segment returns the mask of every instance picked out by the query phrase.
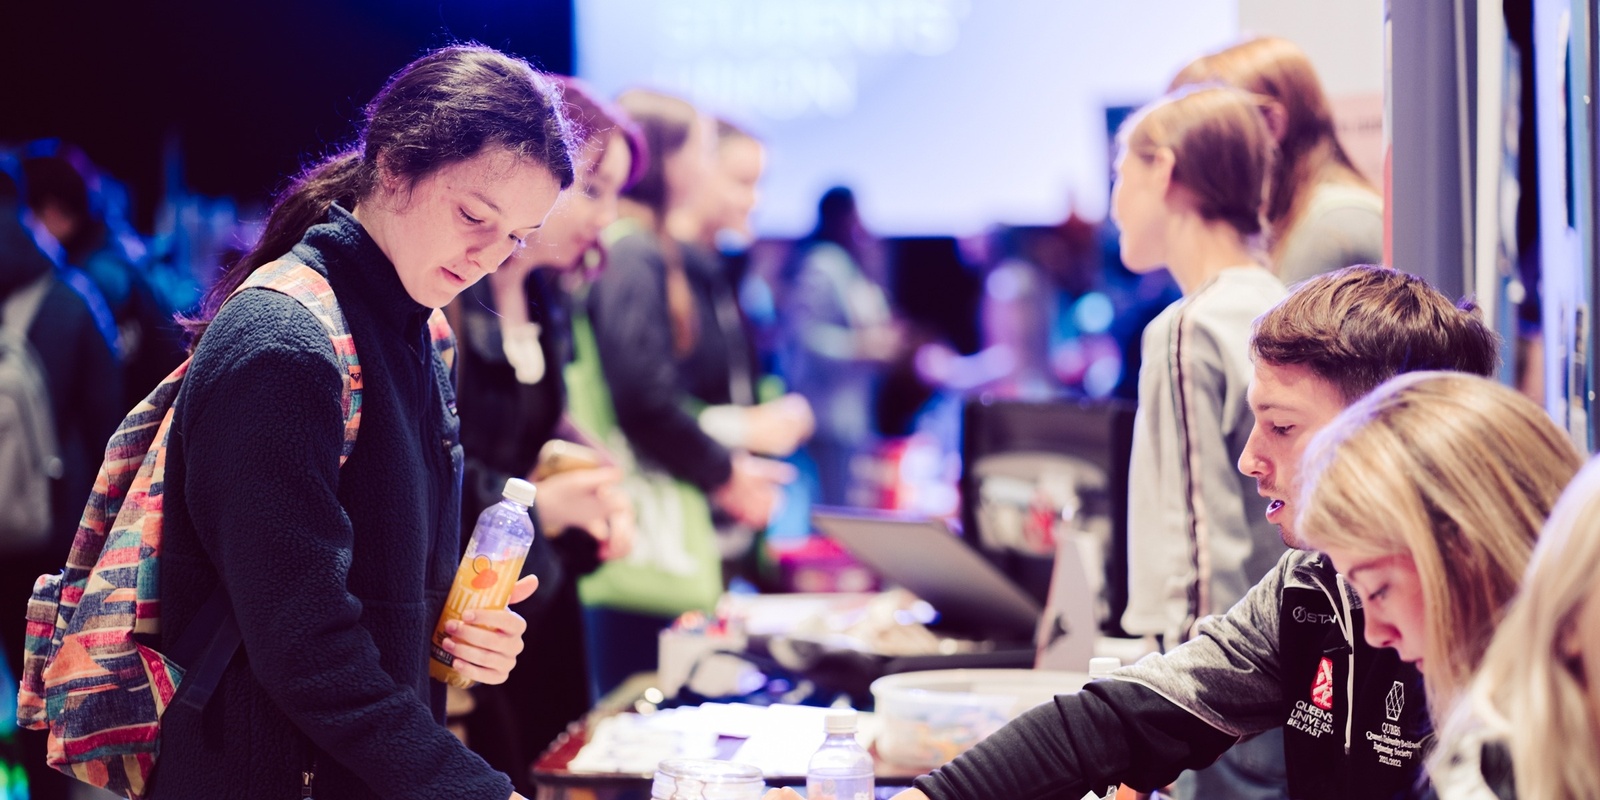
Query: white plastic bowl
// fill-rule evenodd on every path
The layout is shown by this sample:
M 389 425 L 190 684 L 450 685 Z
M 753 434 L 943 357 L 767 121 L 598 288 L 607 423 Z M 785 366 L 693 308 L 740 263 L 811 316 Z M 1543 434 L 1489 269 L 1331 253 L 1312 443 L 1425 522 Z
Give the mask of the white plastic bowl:
M 1052 699 L 1057 694 L 1076 691 L 1090 680 L 1086 673 L 1010 669 L 998 670 L 945 670 L 896 674 L 877 679 L 871 686 L 880 728 L 876 741 L 877 753 L 882 760 L 908 767 L 930 769 L 948 762 L 1027 710 Z

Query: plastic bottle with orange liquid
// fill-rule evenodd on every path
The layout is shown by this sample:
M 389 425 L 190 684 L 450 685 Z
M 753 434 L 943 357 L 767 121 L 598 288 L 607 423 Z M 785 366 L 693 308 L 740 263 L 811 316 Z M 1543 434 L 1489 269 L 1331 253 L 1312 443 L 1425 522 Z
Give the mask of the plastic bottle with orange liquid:
M 459 688 L 469 688 L 474 682 L 463 677 L 454 667 L 455 656 L 443 648 L 448 622 L 461 620 L 463 614 L 469 610 L 506 608 L 512 591 L 534 539 L 534 530 L 529 511 L 535 499 L 536 487 L 527 481 L 513 478 L 508 480 L 502 494 L 502 501 L 484 510 L 479 517 L 431 640 L 430 676 L 437 680 Z

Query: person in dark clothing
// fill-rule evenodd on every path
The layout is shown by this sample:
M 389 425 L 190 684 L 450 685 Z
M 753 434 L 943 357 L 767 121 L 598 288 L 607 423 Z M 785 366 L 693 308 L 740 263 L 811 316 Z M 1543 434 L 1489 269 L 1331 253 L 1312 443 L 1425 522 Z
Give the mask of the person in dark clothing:
M 685 269 L 697 304 L 699 330 L 713 341 L 706 353 L 712 360 L 703 368 L 688 365 L 688 392 L 706 404 L 752 406 L 761 400 L 758 363 L 734 289 L 740 276 L 734 274 L 730 263 L 742 256 L 752 237 L 750 220 L 757 198 L 757 187 L 764 165 L 764 148 L 752 135 L 727 121 L 716 121 L 716 156 L 709 176 L 710 188 L 700 193 L 704 206 L 703 223 L 698 237 L 685 243 Z
M 704 227 L 699 193 L 709 190 L 711 123 L 682 100 L 636 89 L 618 99 L 644 132 L 652 160 L 638 182 L 625 193 L 622 201 L 623 235 L 611 245 L 606 272 L 596 282 L 588 300 L 605 375 L 615 401 L 618 423 L 642 456 L 707 492 L 725 512 L 755 527 L 764 526 L 776 495 L 773 473 L 754 460 L 732 452 L 700 429 L 697 419 L 679 405 L 687 386 L 698 381 L 683 374 L 685 363 L 726 363 L 726 358 L 696 354 L 711 334 L 701 329 L 682 242 L 696 240 Z
M 116 330 L 115 345 L 122 367 L 124 391 L 121 401 L 123 411 L 130 410 L 185 358 L 182 333 L 172 316 L 175 309 L 169 308 L 106 219 L 104 209 L 95 204 L 89 185 L 96 180 L 93 166 L 78 149 L 53 142 L 36 143 L 22 163 L 27 185 L 27 203 L 43 227 L 62 245 L 66 263 L 86 273 L 108 305 Z
M 305 172 L 274 205 L 260 243 L 217 281 L 192 328 L 199 338 L 177 403 L 165 477 L 161 644 L 169 649 L 221 584 L 243 640 L 202 712 L 176 704 L 164 714 L 151 800 L 199 797 L 516 798 L 513 785 L 443 727 L 445 686 L 428 678 L 430 638 L 460 557 L 461 451 L 451 370 L 430 343 L 429 314 L 499 266 L 541 225 L 573 175 L 568 126 L 553 84 L 521 60 L 480 46 L 448 46 L 401 69 L 367 107 L 358 142 Z M 345 362 L 312 312 L 287 296 L 251 288 L 227 299 L 252 271 L 279 258 L 303 264 L 327 279 L 345 317 L 360 361 L 361 423 L 353 450 L 340 466 L 345 434 L 341 398 Z M 443 640 L 458 673 L 480 683 L 503 683 L 521 648 L 525 622 L 512 611 L 479 611 Z M 526 599 L 537 582 L 530 576 L 518 582 L 512 601 Z
M 575 470 L 534 481 L 540 450 L 560 433 L 566 399 L 563 368 L 572 358 L 570 299 L 560 282 L 599 256 L 599 232 L 615 218 L 619 193 L 642 165 L 642 141 L 624 115 L 572 78 L 558 78 L 578 143 L 575 184 L 524 249 L 485 280 L 464 291 L 453 306 L 461 336 L 458 401 L 461 413 L 466 482 L 462 508 L 463 537 L 470 532 L 479 512 L 498 501 L 507 478 L 527 478 L 539 487 L 534 519 L 537 534 L 525 571 L 540 576 L 540 592 L 512 608 L 528 621 L 525 655 L 503 685 L 474 687 L 475 707 L 467 719 L 467 742 L 492 765 L 509 774 L 520 792 L 534 794 L 527 768 L 556 736 L 592 707 L 577 581 L 607 558 L 626 556 L 631 542 L 632 508 L 618 486 L 622 473 L 613 467 Z
M 1409 797 L 1422 775 L 1423 748 L 1432 731 L 1421 674 L 1392 650 L 1366 641 L 1363 601 L 1323 554 L 1293 548 L 1229 613 L 1200 621 L 1191 640 L 1165 654 L 1155 655 L 1027 712 L 949 764 L 921 778 L 896 800 L 1074 797 L 1120 783 L 1144 792 L 1167 785 L 1183 770 L 1204 767 L 1243 738 L 1283 725 L 1289 796 L 1308 799 Z M 1497 337 L 1469 307 L 1458 308 L 1419 278 L 1381 267 L 1357 266 L 1311 278 L 1256 321 L 1250 347 L 1255 371 L 1248 399 L 1257 419 L 1239 465 L 1271 502 L 1267 513 L 1292 548 L 1304 547 L 1294 528 L 1299 459 L 1313 435 L 1384 380 L 1407 371 L 1446 370 L 1489 376 L 1498 362 Z
M 113 352 L 91 309 L 93 287 L 83 280 L 75 283 L 42 252 L 23 220 L 22 193 L 13 172 L 0 167 L 0 304 L 14 292 L 42 281 L 49 283 L 26 337 L 41 365 L 61 460 L 61 474 L 50 482 L 50 535 L 44 547 L 17 552 L 7 548 L 0 564 L 0 623 L 0 638 L 11 673 L 20 675 L 25 626 L 23 610 L 37 576 L 57 570 L 66 559 L 82 511 L 90 493 L 105 444 L 121 418 L 121 378 Z M 45 736 L 38 731 L 20 732 L 28 755 L 25 761 L 35 798 L 65 797 L 69 780 L 45 766 Z
M 905 328 L 896 322 L 883 287 L 874 277 L 877 245 L 861 221 L 853 191 L 845 187 L 830 188 L 819 201 L 817 227 L 796 244 L 780 275 L 783 340 L 780 362 L 792 389 L 807 398 L 817 415 L 817 430 L 805 449 L 815 463 L 819 484 L 818 501 L 830 505 L 860 504 L 853 467 L 857 457 L 873 449 L 876 434 L 872 418 L 876 387 L 884 370 L 911 352 Z
M 686 276 L 696 303 L 700 343 L 680 369 L 701 429 L 725 446 L 776 458 L 787 458 L 809 439 L 816 426 L 810 403 L 800 394 L 784 393 L 782 381 L 763 374 L 752 326 L 742 307 L 737 288 L 746 272 L 753 233 L 751 218 L 759 196 L 758 185 L 765 167 L 765 147 L 752 133 L 726 120 L 718 120 L 714 162 L 708 190 L 701 193 L 703 208 L 702 228 L 697 240 L 683 242 Z M 765 533 L 724 518 L 718 524 L 718 545 L 723 555 L 725 580 L 743 580 L 758 586 L 772 586 L 773 571 L 765 568 L 761 544 Z M 785 486 L 783 501 L 785 519 L 804 519 L 808 513 L 803 486 Z
M 778 498 L 778 485 L 789 478 L 788 466 L 762 460 L 724 444 L 703 430 L 687 387 L 697 381 L 686 372 L 686 364 L 711 364 L 720 360 L 704 351 L 716 337 L 701 327 L 683 243 L 699 238 L 703 225 L 701 193 L 708 190 L 711 172 L 712 123 L 682 99 L 635 89 L 617 100 L 642 130 L 651 159 L 639 180 L 623 195 L 620 221 L 608 231 L 607 267 L 591 289 L 587 304 L 603 372 L 614 406 L 616 422 L 640 461 L 699 488 L 722 513 L 753 529 L 765 527 Z M 655 669 L 655 633 L 678 613 L 643 613 L 596 606 L 588 610 L 598 690 L 606 692 L 634 672 Z
M 711 188 L 702 193 L 703 217 L 698 239 L 683 242 L 686 277 L 694 296 L 701 342 L 681 366 L 687 391 L 700 403 L 711 407 L 699 412 L 700 427 L 726 446 L 776 457 L 788 456 L 808 440 L 816 425 L 809 402 L 797 394 L 778 396 L 777 386 L 766 382 L 736 290 L 742 271 L 737 265 L 754 234 L 750 220 L 758 198 L 757 185 L 764 169 L 765 148 L 751 133 L 727 121 L 718 120 L 716 157 L 710 180 Z

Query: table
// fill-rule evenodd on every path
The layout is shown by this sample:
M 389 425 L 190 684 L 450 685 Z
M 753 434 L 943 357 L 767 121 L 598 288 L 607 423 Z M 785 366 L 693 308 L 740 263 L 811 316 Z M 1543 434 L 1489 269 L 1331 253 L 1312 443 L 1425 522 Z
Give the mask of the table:
M 612 715 L 638 713 L 636 709 L 655 685 L 655 675 L 641 675 L 634 677 L 597 703 L 594 709 L 555 740 L 531 767 L 531 777 L 538 787 L 537 800 L 628 800 L 648 798 L 653 775 L 645 773 L 618 774 L 574 773 L 567 768 L 589 740 L 591 732 L 600 721 Z M 903 767 L 878 760 L 874 751 L 878 787 L 882 790 L 904 788 L 927 770 Z M 717 757 L 724 758 L 733 756 L 745 739 L 725 736 L 717 741 Z M 769 786 L 804 786 L 805 775 L 768 775 L 765 779 Z

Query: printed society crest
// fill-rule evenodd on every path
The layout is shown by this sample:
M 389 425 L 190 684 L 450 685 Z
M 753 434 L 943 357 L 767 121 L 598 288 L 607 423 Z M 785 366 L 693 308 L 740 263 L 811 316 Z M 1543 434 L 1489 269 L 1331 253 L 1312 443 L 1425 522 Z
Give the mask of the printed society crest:
M 1403 684 L 1399 681 L 1395 681 L 1385 698 L 1385 709 L 1387 719 L 1393 722 L 1399 721 L 1405 704 L 1405 694 Z

